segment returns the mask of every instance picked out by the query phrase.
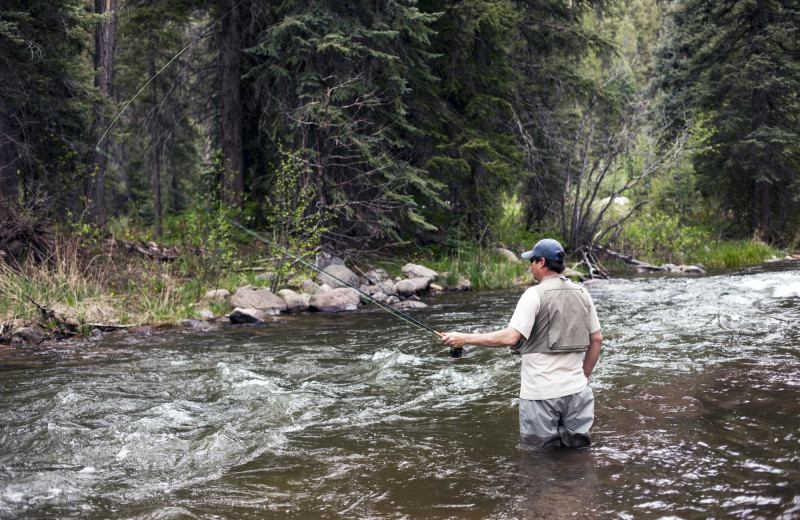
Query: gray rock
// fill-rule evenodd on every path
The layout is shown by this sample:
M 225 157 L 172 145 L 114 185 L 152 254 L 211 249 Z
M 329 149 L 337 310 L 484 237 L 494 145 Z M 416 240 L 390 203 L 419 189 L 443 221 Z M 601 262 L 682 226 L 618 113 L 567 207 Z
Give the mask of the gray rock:
M 419 293 L 427 291 L 429 287 L 431 279 L 426 277 L 416 277 L 409 280 L 414 283 L 415 289 L 415 293 Z
M 260 310 L 253 308 L 235 308 L 228 317 L 230 321 L 235 324 L 256 323 L 265 321 L 269 318 L 268 314 Z
M 428 307 L 428 305 L 420 301 L 414 300 L 405 300 L 407 301 L 402 301 L 394 305 L 394 308 L 401 310 L 407 310 L 422 309 Z
M 12 334 L 10 341 L 11 345 L 17 345 L 37 343 L 45 337 L 44 333 L 41 329 L 29 327 L 22 327 L 15 330 Z
M 309 303 L 310 310 L 330 312 L 339 312 L 356 310 L 360 303 L 360 294 L 355 290 L 348 288 L 339 288 L 323 293 L 319 293 L 311 296 Z
M 407 278 L 424 277 L 433 280 L 439 276 L 437 272 L 431 269 L 421 265 L 409 263 L 402 268 L 403 273 Z
M 463 278 L 460 278 L 457 286 L 457 290 L 462 291 L 466 291 L 471 290 L 472 286 L 471 281 L 467 279 Z
M 209 323 L 205 321 L 193 319 L 183 319 L 181 322 L 184 327 L 195 329 L 206 329 L 210 327 Z
M 687 274 L 705 274 L 705 271 L 700 267 L 696 265 L 681 265 L 677 267 L 677 271 Z
M 516 254 L 509 250 L 501 247 L 498 247 L 493 250 L 497 253 L 507 262 L 512 264 L 516 264 L 520 262 L 520 261 Z
M 399 294 L 395 283 L 388 279 L 380 282 L 374 286 L 374 290 L 378 292 L 382 292 L 388 296 L 393 296 Z
M 286 311 L 286 304 L 281 298 L 265 288 L 258 288 L 251 286 L 246 286 L 236 290 L 230 301 L 233 306 L 241 308 L 252 308 L 261 310 L 269 314 L 277 314 Z
M 402 280 L 397 282 L 396 287 L 397 293 L 401 296 L 409 296 L 415 293 L 417 285 L 410 279 Z
M 322 284 L 326 284 L 332 287 L 343 287 L 345 286 L 333 277 L 335 277 L 353 286 L 358 287 L 360 284 L 360 280 L 358 276 L 344 265 L 333 264 L 326 267 L 324 272 L 319 272 L 317 275 L 317 280 Z M 331 276 L 325 273 L 329 273 Z
M 225 289 L 217 289 L 215 290 L 211 290 L 206 292 L 203 299 L 209 301 L 226 301 L 230 296 L 230 292 Z
M 388 274 L 385 270 L 381 269 L 373 269 L 365 274 L 365 278 L 372 284 L 376 285 L 388 278 Z
M 306 293 L 311 294 L 315 294 L 321 290 L 320 285 L 309 279 L 305 279 L 301 286 L 301 290 Z
M 444 288 L 440 285 L 432 283 L 429 286 L 429 290 L 433 292 L 439 293 L 444 291 Z
M 389 296 L 383 293 L 378 291 L 379 292 L 375 292 L 371 295 L 373 299 L 381 302 L 386 303 L 389 297 Z
M 286 304 L 287 312 L 302 312 L 308 310 L 311 296 L 307 294 L 301 294 L 289 289 L 282 289 L 277 293 Z
M 333 265 L 337 265 L 344 266 L 345 262 L 341 258 L 333 256 L 328 253 L 322 253 L 316 256 L 315 266 L 321 269 L 326 270 L 329 266 Z

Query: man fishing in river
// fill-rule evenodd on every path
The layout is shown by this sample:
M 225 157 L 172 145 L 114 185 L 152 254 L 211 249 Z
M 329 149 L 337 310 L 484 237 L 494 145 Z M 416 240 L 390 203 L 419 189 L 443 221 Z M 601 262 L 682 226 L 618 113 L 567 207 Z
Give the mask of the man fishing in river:
M 599 321 L 593 301 L 586 290 L 563 276 L 565 254 L 561 245 L 554 239 L 543 239 L 530 251 L 522 254 L 523 258 L 530 259 L 533 276 L 539 283 L 525 291 L 517 305 L 508 327 L 493 332 L 478 334 L 450 332 L 441 335 L 442 343 L 452 348 L 460 348 L 467 344 L 496 348 L 514 345 L 511 352 L 522 356 L 519 412 L 520 435 L 523 446 L 532 449 L 588 446 L 591 442 L 589 434 L 594 418 L 594 396 L 588 384 L 590 375 L 600 355 L 602 340 Z

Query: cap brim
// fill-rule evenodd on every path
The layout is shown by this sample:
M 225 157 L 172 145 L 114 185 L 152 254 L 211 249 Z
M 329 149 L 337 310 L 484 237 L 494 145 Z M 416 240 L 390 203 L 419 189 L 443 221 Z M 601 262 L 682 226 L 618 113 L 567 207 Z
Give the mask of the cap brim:
M 527 251 L 529 252 L 522 253 L 520 257 L 528 259 L 534 256 L 534 252 L 532 251 Z

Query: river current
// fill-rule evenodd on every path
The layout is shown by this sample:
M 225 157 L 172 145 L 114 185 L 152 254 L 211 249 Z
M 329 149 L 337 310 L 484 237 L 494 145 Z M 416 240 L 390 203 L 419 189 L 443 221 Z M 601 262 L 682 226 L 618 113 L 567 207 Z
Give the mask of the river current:
M 591 381 L 597 401 L 591 448 L 532 454 L 520 449 L 517 416 L 520 359 L 501 349 L 472 348 L 465 357 L 453 360 L 432 335 L 375 308 L 352 313 L 282 316 L 265 324 L 137 336 L 107 336 L 99 340 L 38 348 L 0 350 L 0 519 L 76 518 L 173 519 L 517 519 L 606 518 L 611 519 L 800 518 L 800 267 L 789 263 L 697 277 L 643 277 L 609 280 L 590 287 L 603 328 L 604 349 Z M 450 294 L 427 299 L 428 306 L 412 316 L 435 329 L 480 332 L 506 327 L 521 290 Z

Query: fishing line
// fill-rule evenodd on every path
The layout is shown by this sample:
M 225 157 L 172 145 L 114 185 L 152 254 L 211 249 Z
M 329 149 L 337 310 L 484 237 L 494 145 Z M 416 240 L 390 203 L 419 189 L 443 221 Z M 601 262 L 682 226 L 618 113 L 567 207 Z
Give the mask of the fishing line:
M 324 274 L 332 278 L 343 285 L 348 287 L 356 291 L 371 303 L 373 303 L 392 314 L 396 317 L 418 328 L 428 331 L 440 338 L 443 335 L 405 313 L 381 301 L 374 298 L 366 292 L 357 287 L 328 272 L 306 259 L 294 253 L 273 241 L 214 210 L 200 203 L 196 203 L 199 207 L 212 214 L 223 219 L 232 225 L 282 253 L 296 260 L 307 267 Z M 187 198 L 182 194 L 170 187 L 170 190 L 185 198 Z

